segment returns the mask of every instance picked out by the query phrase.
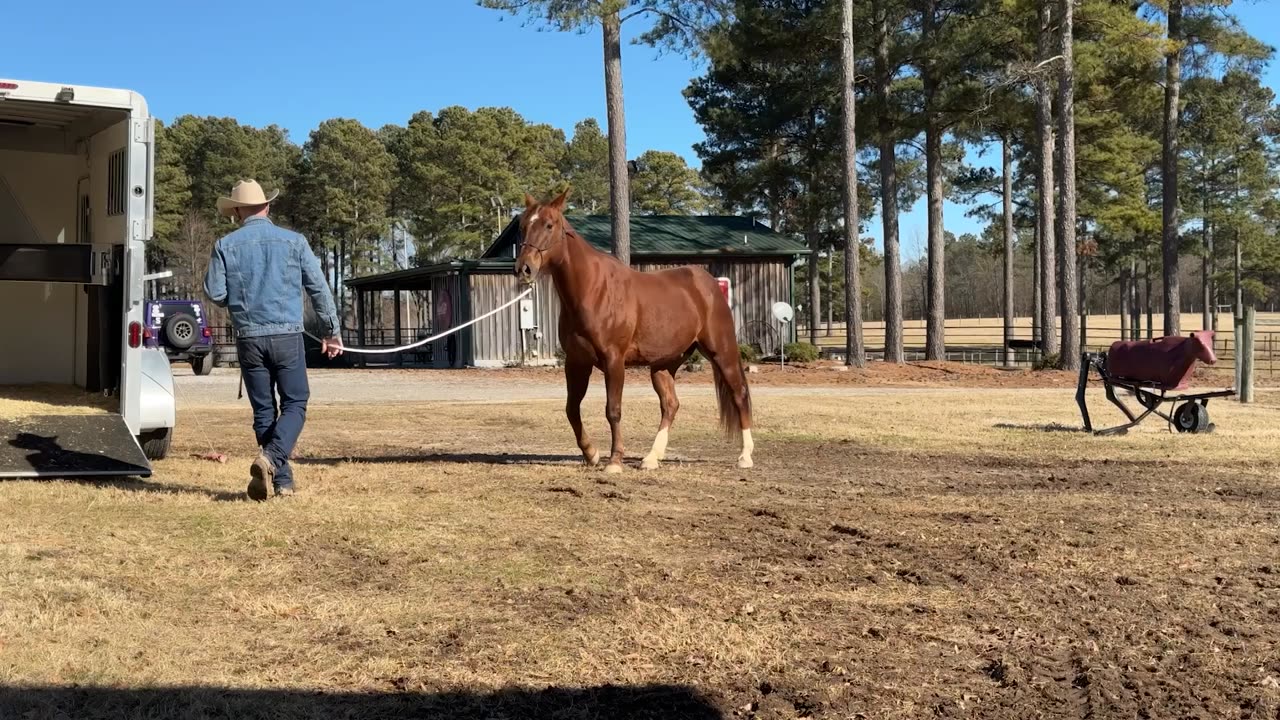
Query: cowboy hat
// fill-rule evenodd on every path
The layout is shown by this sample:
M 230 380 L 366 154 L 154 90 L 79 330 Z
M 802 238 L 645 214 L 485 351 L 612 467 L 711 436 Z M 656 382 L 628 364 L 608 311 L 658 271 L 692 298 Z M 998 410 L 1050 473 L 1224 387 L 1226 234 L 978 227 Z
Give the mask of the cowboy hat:
M 229 197 L 218 197 L 216 204 L 216 208 L 221 215 L 230 217 L 234 215 L 233 208 L 242 207 L 249 207 L 263 205 L 270 203 L 279 195 L 279 190 L 274 190 L 270 196 L 266 196 L 260 184 L 254 180 L 241 180 L 234 186 Z

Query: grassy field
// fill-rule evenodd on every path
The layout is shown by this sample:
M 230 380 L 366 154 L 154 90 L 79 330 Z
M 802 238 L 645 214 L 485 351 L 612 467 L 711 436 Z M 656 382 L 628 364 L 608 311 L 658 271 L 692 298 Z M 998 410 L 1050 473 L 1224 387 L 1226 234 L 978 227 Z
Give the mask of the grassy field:
M 1278 717 L 1280 690 L 1280 392 L 1262 388 L 1253 407 L 1215 400 L 1213 435 L 1174 435 L 1154 422 L 1115 439 L 1082 435 L 1070 388 L 1000 389 L 785 386 L 756 381 L 756 469 L 736 470 L 736 450 L 714 430 L 712 396 L 682 380 L 683 403 L 664 468 L 647 474 L 634 468 L 656 428 L 657 403 L 642 391 L 623 406 L 631 468 L 620 477 L 581 467 L 554 386 L 547 399 L 380 403 L 315 401 L 299 453 L 299 496 L 257 504 L 243 500 L 251 443 L 247 407 L 185 398 L 174 453 L 149 481 L 0 483 L 0 718 L 557 718 Z M 584 414 L 597 441 L 607 438 L 600 397 L 592 395 Z M 433 383 L 441 374 L 387 373 L 388 383 Z M 194 458 L 213 449 L 230 455 L 227 465 Z

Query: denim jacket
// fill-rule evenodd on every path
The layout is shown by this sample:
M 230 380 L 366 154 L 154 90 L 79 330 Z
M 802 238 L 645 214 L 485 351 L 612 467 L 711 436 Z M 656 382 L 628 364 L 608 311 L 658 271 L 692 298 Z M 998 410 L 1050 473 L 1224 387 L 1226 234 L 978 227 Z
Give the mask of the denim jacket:
M 243 337 L 299 333 L 304 330 L 303 297 L 304 291 L 311 299 L 325 337 L 338 336 L 339 324 L 335 304 L 318 259 L 302 235 L 279 227 L 264 217 L 253 217 L 215 243 L 204 282 L 205 293 L 214 304 L 228 309 L 237 335 Z

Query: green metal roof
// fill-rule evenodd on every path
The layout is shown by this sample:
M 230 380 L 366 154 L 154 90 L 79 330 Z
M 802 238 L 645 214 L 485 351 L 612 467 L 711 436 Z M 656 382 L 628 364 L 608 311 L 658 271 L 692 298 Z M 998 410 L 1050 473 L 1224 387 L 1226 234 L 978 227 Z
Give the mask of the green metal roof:
M 430 288 L 430 282 L 432 277 L 444 274 L 462 272 L 511 272 L 513 267 L 512 259 L 497 258 L 476 260 L 452 260 L 425 266 L 379 274 L 345 279 L 344 283 L 347 287 L 371 291 L 400 290 L 425 290 Z
M 763 256 L 792 256 L 809 254 L 807 247 L 797 239 L 777 232 L 751 218 L 736 216 L 647 216 L 633 215 L 630 220 L 631 230 L 631 252 L 633 256 L 694 256 L 717 255 Z M 566 217 L 573 228 L 593 246 L 604 252 L 611 252 L 611 219 L 608 215 L 572 216 Z M 481 258 L 511 258 L 519 233 L 518 217 L 508 225 Z

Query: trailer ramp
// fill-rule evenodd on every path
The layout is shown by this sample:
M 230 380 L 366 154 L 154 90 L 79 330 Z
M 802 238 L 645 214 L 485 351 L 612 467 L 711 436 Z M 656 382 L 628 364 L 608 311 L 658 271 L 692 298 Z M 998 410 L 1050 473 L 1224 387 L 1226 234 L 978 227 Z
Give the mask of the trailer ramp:
M 150 477 L 152 470 L 148 460 L 122 417 L 117 414 L 89 414 L 85 415 L 34 415 L 10 419 L 0 419 L 0 478 L 142 477 Z

